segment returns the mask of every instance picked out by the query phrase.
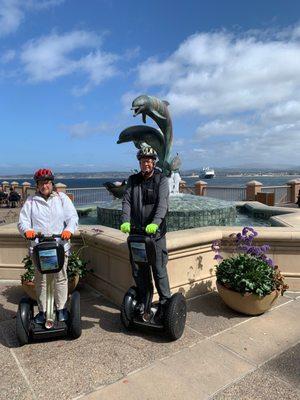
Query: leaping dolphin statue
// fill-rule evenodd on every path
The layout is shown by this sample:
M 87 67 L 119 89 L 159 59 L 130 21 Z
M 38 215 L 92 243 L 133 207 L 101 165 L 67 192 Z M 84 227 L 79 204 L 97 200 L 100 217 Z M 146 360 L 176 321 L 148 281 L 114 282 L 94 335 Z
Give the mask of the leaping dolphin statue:
M 173 139 L 173 132 L 172 123 L 168 109 L 169 102 L 161 100 L 153 96 L 141 95 L 132 101 L 132 108 L 134 117 L 142 113 L 142 118 L 144 123 L 146 123 L 146 117 L 147 115 L 156 122 L 160 129 L 164 138 L 165 152 L 164 159 L 159 160 L 163 164 L 169 164 L 170 153 L 172 145 Z
M 140 125 L 132 126 L 127 128 L 120 133 L 119 138 L 117 142 L 118 144 L 132 141 L 139 150 L 145 143 L 153 148 L 157 152 L 159 160 L 157 164 L 158 167 L 163 168 L 163 161 L 165 158 L 165 154 L 166 148 L 165 143 L 165 139 L 163 135 L 160 131 L 155 128 L 148 126 Z
M 168 109 L 169 102 L 163 101 L 153 96 L 141 95 L 133 100 L 131 109 L 134 117 L 141 114 L 143 122 L 146 123 L 146 116 L 150 117 L 158 126 L 159 130 L 151 126 L 139 125 L 129 127 L 123 130 L 120 134 L 117 143 L 133 142 L 135 146 L 139 149 L 146 145 L 150 146 L 157 152 L 159 160 L 156 165 L 161 168 L 166 177 L 171 175 L 172 171 L 178 171 L 181 163 L 178 153 L 175 158 L 170 159 L 170 155 L 173 139 L 173 131 L 171 118 Z M 126 185 L 124 181 L 119 187 L 108 182 L 104 184 L 107 189 L 117 197 L 121 197 L 122 193 L 124 193 Z
M 125 180 L 121 181 L 123 182 L 105 182 L 103 185 L 114 197 L 119 199 L 123 198 L 123 197 L 125 190 L 127 181 Z

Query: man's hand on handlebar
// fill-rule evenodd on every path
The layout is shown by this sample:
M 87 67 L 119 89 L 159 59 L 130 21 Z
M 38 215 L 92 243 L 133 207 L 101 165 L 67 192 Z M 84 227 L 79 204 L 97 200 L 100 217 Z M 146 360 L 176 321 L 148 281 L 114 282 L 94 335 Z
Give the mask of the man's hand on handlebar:
M 125 222 L 120 226 L 120 230 L 124 233 L 130 233 L 131 227 L 130 223 L 129 222 Z
M 34 230 L 27 230 L 25 233 L 26 240 L 27 239 L 34 239 L 36 236 L 36 234 Z
M 156 234 L 157 231 L 159 227 L 157 224 L 151 223 L 152 224 L 148 224 L 146 227 L 146 229 L 145 229 L 147 234 Z
M 70 239 L 72 234 L 71 233 L 70 231 L 66 230 L 64 230 L 61 234 L 61 239 L 65 240 L 69 240 Z

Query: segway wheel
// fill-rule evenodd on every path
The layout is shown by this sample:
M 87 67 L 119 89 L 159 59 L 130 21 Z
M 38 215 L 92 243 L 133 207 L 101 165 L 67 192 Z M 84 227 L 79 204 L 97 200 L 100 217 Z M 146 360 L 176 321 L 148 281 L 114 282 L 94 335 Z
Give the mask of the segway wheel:
M 69 326 L 69 330 L 70 336 L 74 339 L 76 339 L 80 337 L 82 332 L 81 320 L 80 303 L 80 294 L 78 291 L 74 291 L 71 297 L 70 314 Z
M 133 315 L 134 311 L 133 302 L 137 297 L 137 288 L 133 285 L 126 293 L 123 299 L 123 301 L 121 307 L 121 312 L 120 319 L 121 317 L 121 322 L 126 329 L 129 330 L 133 329 L 134 324 L 133 319 Z
M 180 293 L 175 293 L 171 298 L 167 307 L 165 315 L 165 319 L 164 324 L 166 333 L 169 339 L 173 341 L 178 339 L 182 336 L 185 326 L 187 310 L 186 301 L 184 296 Z
M 18 308 L 16 319 L 16 332 L 18 341 L 21 346 L 22 346 L 29 343 L 30 331 L 30 323 L 33 316 L 32 304 L 29 298 L 23 298 L 20 302 Z

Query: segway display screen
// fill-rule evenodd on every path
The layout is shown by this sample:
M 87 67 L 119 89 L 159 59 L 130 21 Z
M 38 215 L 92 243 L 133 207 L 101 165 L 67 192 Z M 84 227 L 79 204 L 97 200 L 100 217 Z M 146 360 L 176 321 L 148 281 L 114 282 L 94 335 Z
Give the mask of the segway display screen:
M 59 272 L 62 268 L 64 264 L 64 259 L 65 257 L 64 252 L 64 248 L 62 244 L 59 244 L 54 241 L 50 242 L 43 242 L 36 245 L 33 249 L 33 256 L 37 267 L 41 273 L 45 274 L 50 273 L 54 273 Z
M 39 250 L 38 254 L 39 254 L 40 265 L 42 272 L 51 271 L 55 270 L 59 267 L 58 264 L 58 257 L 56 249 L 51 249 L 47 250 Z
M 133 261 L 139 263 L 139 262 L 143 263 L 147 263 L 148 261 L 146 247 L 146 243 L 132 242 L 130 242 L 131 253 L 132 255 Z

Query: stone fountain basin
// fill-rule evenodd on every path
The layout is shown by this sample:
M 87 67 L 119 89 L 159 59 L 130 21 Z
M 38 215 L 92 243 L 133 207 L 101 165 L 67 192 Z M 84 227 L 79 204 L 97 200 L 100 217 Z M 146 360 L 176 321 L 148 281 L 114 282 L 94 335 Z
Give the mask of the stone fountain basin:
M 213 225 L 215 226 L 230 225 L 234 224 L 236 217 L 236 207 L 234 203 L 213 198 L 204 197 L 186 194 L 175 195 L 169 197 L 169 210 L 167 216 L 167 221 L 168 231 L 175 231 Z M 109 202 L 104 202 L 99 206 L 97 206 L 97 218 L 99 224 L 117 229 L 121 226 L 122 203 L 121 200 L 117 199 Z

